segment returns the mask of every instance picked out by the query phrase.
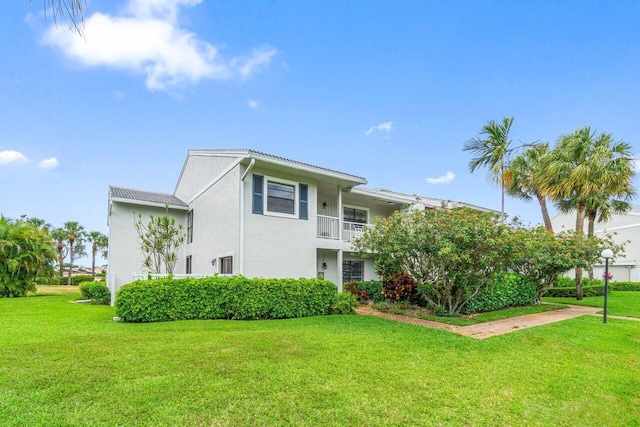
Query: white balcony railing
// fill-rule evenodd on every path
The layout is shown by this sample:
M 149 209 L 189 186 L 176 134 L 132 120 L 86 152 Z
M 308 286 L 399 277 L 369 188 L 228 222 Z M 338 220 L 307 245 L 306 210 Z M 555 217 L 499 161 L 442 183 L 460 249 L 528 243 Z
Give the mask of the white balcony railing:
M 318 215 L 318 237 L 323 238 L 337 240 L 340 238 L 339 231 L 339 218 L 321 215 Z
M 352 242 L 356 238 L 361 236 L 366 228 L 367 227 L 372 227 L 372 225 L 368 224 L 349 222 L 343 221 L 342 240 L 345 242 Z
M 362 235 L 366 227 L 371 227 L 371 224 L 366 224 L 342 221 L 342 238 L 339 232 L 340 223 L 339 218 L 322 215 L 318 215 L 318 237 L 327 239 L 338 240 L 342 239 L 345 242 L 350 242 L 354 239 Z

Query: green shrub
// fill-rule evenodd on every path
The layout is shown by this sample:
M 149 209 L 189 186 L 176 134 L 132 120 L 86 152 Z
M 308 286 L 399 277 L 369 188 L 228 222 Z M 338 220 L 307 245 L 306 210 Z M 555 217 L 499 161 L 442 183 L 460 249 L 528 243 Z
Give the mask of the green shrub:
M 74 275 L 76 276 L 71 276 L 71 285 L 76 286 L 80 285 L 80 283 L 89 282 L 95 281 L 94 280 L 92 276 L 93 275 Z M 66 276 L 62 276 L 64 277 L 59 277 L 59 285 L 67 285 L 68 281 L 68 277 Z
M 344 284 L 344 290 L 353 294 L 360 302 L 373 301 L 384 301 L 385 297 L 382 292 L 382 282 L 375 280 L 368 281 L 355 281 Z
M 491 283 L 489 287 L 475 296 L 461 309 L 461 313 L 466 314 L 470 314 L 482 312 L 493 311 L 508 307 L 522 306 L 534 304 L 537 298 L 536 288 L 532 281 L 528 278 L 520 274 L 510 273 L 511 274 L 498 275 L 491 279 Z
M 577 298 L 576 287 L 574 286 L 572 287 L 558 287 L 550 288 L 544 296 L 550 297 L 569 298 Z M 587 286 L 583 287 L 583 294 L 585 297 L 596 296 L 604 296 L 604 285 L 601 286 Z
M 610 282 L 609 284 L 609 288 L 610 290 L 621 291 L 639 291 L 640 293 L 640 282 L 621 282 L 615 281 L 617 282 Z
M 602 279 L 595 279 L 595 278 L 592 280 L 587 277 L 584 277 L 582 280 L 583 286 L 604 286 L 604 280 Z
M 81 294 L 83 299 L 87 299 L 91 300 L 91 304 L 100 305 L 109 305 L 111 301 L 111 295 L 110 291 L 104 283 L 105 282 L 83 282 L 79 287 Z
M 199 279 L 175 279 L 169 278 L 134 282 L 124 286 L 118 292 L 116 298 L 116 313 L 124 322 L 150 322 L 195 319 L 267 319 L 290 318 L 329 314 L 337 292 L 335 285 L 328 281 L 317 279 L 250 279 L 240 276 L 231 277 L 210 277 Z
M 561 276 L 554 280 L 553 288 L 561 288 L 572 287 L 572 285 L 575 289 L 575 280 L 572 278 L 565 276 Z
M 355 314 L 354 308 L 359 306 L 360 304 L 357 297 L 349 291 L 343 292 L 337 294 L 331 308 L 331 314 Z

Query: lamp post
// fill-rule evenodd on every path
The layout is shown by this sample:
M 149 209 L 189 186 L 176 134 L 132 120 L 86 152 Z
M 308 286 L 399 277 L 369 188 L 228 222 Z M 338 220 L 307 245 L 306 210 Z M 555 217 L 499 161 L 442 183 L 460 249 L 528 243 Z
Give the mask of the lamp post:
M 606 249 L 602 251 L 601 255 L 605 260 L 605 268 L 604 281 L 605 285 L 604 296 L 604 315 L 603 317 L 605 325 L 607 322 L 607 314 L 608 292 L 609 270 L 609 259 L 613 257 L 613 253 L 611 249 Z

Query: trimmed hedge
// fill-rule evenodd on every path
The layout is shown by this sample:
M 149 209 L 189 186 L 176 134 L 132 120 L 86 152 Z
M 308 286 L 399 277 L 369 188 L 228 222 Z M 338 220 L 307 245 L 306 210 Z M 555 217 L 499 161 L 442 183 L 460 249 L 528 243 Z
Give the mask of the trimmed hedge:
M 493 311 L 508 307 L 532 305 L 537 301 L 536 289 L 532 281 L 526 277 L 519 274 L 512 273 L 496 276 L 492 281 L 493 285 L 482 291 L 474 297 L 461 309 L 461 313 L 466 314 L 470 314 L 482 312 Z
M 609 288 L 610 290 L 621 291 L 636 291 L 640 292 L 640 282 L 625 282 L 619 281 L 621 282 L 615 281 L 617 282 L 610 282 L 609 284 Z
M 110 291 L 104 283 L 105 282 L 85 282 L 80 285 L 79 288 L 83 299 L 87 299 L 91 300 L 91 304 L 98 305 L 109 305 L 111 301 L 111 295 Z
M 336 299 L 337 289 L 335 285 L 328 281 L 317 279 L 250 279 L 241 276 L 217 277 L 177 279 L 168 278 L 164 279 L 137 281 L 123 286 L 116 295 L 116 313 L 123 322 L 151 322 L 196 319 L 239 319 L 237 320 L 291 318 L 329 314 Z
M 556 287 L 548 289 L 544 296 L 546 297 L 577 298 L 576 287 L 574 286 L 572 287 Z M 604 285 L 598 285 L 596 286 L 583 286 L 583 294 L 585 297 L 598 296 L 604 296 Z
M 94 280 L 94 278 L 90 275 L 74 275 L 76 276 L 71 276 L 71 285 L 76 286 L 80 285 L 80 283 L 89 282 L 95 281 Z M 59 283 L 59 285 L 67 285 L 68 281 L 68 276 L 58 277 Z

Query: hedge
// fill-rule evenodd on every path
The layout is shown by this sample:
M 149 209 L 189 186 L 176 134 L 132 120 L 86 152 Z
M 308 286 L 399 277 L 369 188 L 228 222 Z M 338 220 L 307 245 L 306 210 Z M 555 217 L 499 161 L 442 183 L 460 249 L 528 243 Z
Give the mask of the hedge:
M 546 297 L 577 298 L 576 287 L 574 286 L 572 287 L 556 287 L 548 289 L 548 290 L 544 296 Z M 585 297 L 598 296 L 604 296 L 604 285 L 597 285 L 595 286 L 583 286 L 583 294 Z
M 470 314 L 482 312 L 493 311 L 508 307 L 531 305 L 535 303 L 537 298 L 536 289 L 532 281 L 526 277 L 519 274 L 512 273 L 497 276 L 492 279 L 492 284 L 486 290 L 482 291 L 474 297 L 461 309 L 461 313 L 466 314 Z
M 71 285 L 76 286 L 77 286 L 81 283 L 94 281 L 94 278 L 90 275 L 77 275 L 73 276 L 72 274 L 71 279 Z M 68 281 L 68 276 L 58 277 L 59 283 L 59 285 L 67 285 Z
M 382 292 L 382 285 L 381 281 L 375 280 L 368 281 L 356 281 L 347 283 L 343 285 L 345 291 L 347 291 L 355 295 L 359 300 L 364 301 L 372 300 L 375 302 L 380 302 L 385 300 L 385 297 Z
M 290 318 L 329 314 L 336 299 L 337 293 L 336 285 L 328 281 L 317 279 L 250 279 L 240 276 L 218 277 L 176 279 L 168 278 L 164 279 L 137 281 L 123 286 L 116 295 L 116 313 L 123 322 L 151 322 L 196 319 L 271 319 Z
M 105 282 L 85 282 L 80 285 L 79 288 L 83 299 L 91 300 L 91 304 L 100 305 L 109 305 L 111 301 L 111 295 L 110 291 L 104 283 Z
M 610 282 L 609 284 L 609 288 L 610 290 L 621 291 L 639 291 L 640 293 L 640 282 L 627 282 L 618 281 L 614 282 Z

